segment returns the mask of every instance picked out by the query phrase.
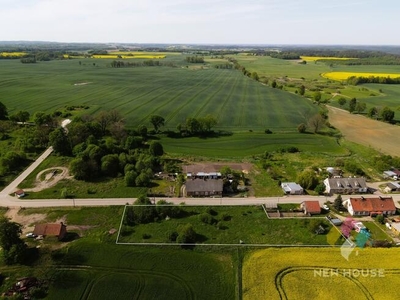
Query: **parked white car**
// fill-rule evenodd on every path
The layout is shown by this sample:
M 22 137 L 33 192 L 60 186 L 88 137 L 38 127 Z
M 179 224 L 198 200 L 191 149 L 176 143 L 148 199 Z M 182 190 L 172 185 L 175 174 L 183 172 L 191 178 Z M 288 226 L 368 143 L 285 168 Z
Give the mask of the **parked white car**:
M 325 204 L 322 206 L 324 210 L 329 210 L 329 207 Z
M 31 232 L 29 233 L 27 233 L 26 236 L 28 238 L 34 238 L 37 236 L 35 235 Z

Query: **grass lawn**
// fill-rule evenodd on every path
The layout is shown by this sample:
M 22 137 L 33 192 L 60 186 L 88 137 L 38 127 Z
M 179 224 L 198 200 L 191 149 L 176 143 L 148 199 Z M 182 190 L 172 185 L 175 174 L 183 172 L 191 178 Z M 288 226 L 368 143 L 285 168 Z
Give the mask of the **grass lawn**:
M 44 190 L 39 192 L 27 192 L 25 199 L 63 199 L 63 192 L 66 191 L 69 198 L 128 198 L 136 198 L 141 195 L 146 194 L 148 189 L 143 187 L 126 187 L 123 176 L 118 178 L 102 178 L 97 181 L 87 182 L 73 179 L 67 180 L 68 179 L 61 180 L 53 187 Z
M 178 226 L 191 223 L 198 236 L 198 243 L 205 244 L 239 244 L 240 240 L 247 244 L 278 244 L 291 245 L 295 244 L 302 245 L 328 245 L 327 235 L 316 235 L 307 228 L 308 219 L 289 219 L 269 220 L 261 206 L 244 207 L 212 207 L 215 224 L 206 224 L 200 220 L 200 214 L 206 213 L 207 207 L 179 206 L 185 213 L 184 217 L 143 224 L 132 226 L 124 226 L 118 242 L 123 243 L 168 243 L 168 233 L 176 231 Z M 147 234 L 147 238 L 143 237 Z
M 364 226 L 369 230 L 371 234 L 371 238 L 374 240 L 378 240 L 381 241 L 385 240 L 392 241 L 392 239 L 373 221 L 369 222 L 363 222 Z

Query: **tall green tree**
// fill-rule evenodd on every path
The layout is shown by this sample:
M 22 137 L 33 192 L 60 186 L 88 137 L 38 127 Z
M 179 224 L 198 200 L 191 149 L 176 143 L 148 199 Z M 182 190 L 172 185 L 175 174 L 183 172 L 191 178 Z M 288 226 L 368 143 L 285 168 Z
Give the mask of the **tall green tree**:
M 349 112 L 352 113 L 356 110 L 357 100 L 356 98 L 352 98 L 349 102 Z
M 343 107 L 346 103 L 347 102 L 345 98 L 344 97 L 340 97 L 338 100 L 338 104 L 341 106 L 339 107 Z
M 0 219 L 0 246 L 2 249 L 4 262 L 7 264 L 11 264 L 20 263 L 24 260 L 26 252 L 26 246 L 20 237 L 20 235 L 22 232 L 22 225 L 11 221 L 8 218 L 2 217 Z
M 62 128 L 58 128 L 49 134 L 49 142 L 50 144 L 53 148 L 56 153 L 63 155 L 70 155 L 72 151 L 71 146 L 71 144 L 67 135 L 64 129 Z
M 389 107 L 384 107 L 381 112 L 380 114 L 383 121 L 388 122 L 392 122 L 394 118 L 395 114 L 394 110 L 393 112 Z
M 165 120 L 162 116 L 156 115 L 151 115 L 150 117 L 150 121 L 154 128 L 157 133 L 159 129 L 159 128 L 165 124 Z
M 156 141 L 152 141 L 150 144 L 149 149 L 150 154 L 156 156 L 162 156 L 164 153 L 163 147 L 160 142 Z
M 0 120 L 4 120 L 8 119 L 8 111 L 6 106 L 1 102 L 0 103 Z
M 305 93 L 305 86 L 303 85 L 301 85 L 298 90 L 299 95 L 302 95 L 302 97 Z

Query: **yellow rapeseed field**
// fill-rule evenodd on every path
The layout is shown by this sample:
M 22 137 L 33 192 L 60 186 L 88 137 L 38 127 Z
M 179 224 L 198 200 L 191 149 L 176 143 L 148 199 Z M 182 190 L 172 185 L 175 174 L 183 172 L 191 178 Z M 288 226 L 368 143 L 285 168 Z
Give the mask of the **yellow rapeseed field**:
M 301 59 L 305 61 L 310 61 L 327 60 L 343 60 L 358 59 L 356 58 L 350 58 L 332 57 L 327 57 L 309 56 L 300 56 Z
M 25 52 L 0 52 L 0 56 L 8 57 L 13 56 L 18 56 L 18 57 L 27 55 L 27 53 Z
M 328 300 L 349 298 L 354 299 L 398 299 L 398 291 L 397 287 L 400 280 L 400 248 L 368 248 L 362 249 L 354 248 L 347 260 L 342 256 L 339 248 L 294 248 L 286 249 L 270 248 L 268 249 L 255 251 L 246 256 L 243 263 L 242 279 L 243 299 L 247 300 L 268 299 L 294 299 L 298 300 L 305 299 L 324 299 Z
M 377 77 L 388 77 L 395 78 L 400 77 L 400 73 L 373 73 L 353 72 L 327 72 L 329 73 L 325 73 L 321 74 L 321 76 L 328 79 L 337 80 L 346 80 L 350 77 L 352 76 L 359 77 L 368 77 L 372 76 Z

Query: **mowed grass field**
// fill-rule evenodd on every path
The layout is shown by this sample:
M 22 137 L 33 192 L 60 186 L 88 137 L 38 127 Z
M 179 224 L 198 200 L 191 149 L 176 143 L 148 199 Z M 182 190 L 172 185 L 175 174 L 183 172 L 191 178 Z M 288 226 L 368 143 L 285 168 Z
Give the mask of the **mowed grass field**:
M 239 244 L 241 240 L 246 244 L 251 244 L 264 245 L 268 244 L 277 245 L 323 245 L 330 246 L 328 236 L 332 236 L 336 240 L 330 241 L 334 244 L 340 240 L 340 235 L 335 228 L 327 227 L 327 233 L 323 235 L 317 235 L 307 227 L 311 219 L 305 218 L 289 219 L 269 219 L 261 206 L 214 206 L 208 207 L 192 206 L 184 206 L 180 207 L 185 213 L 185 217 L 173 218 L 166 220 L 160 220 L 156 222 L 131 226 L 124 226 L 117 243 L 175 243 L 168 240 L 168 233 L 176 231 L 179 226 L 187 224 L 192 224 L 193 228 L 197 234 L 198 238 L 195 244 L 219 244 L 230 245 Z M 210 207 L 212 211 L 213 224 L 204 223 L 199 218 L 206 213 Z M 138 207 L 132 206 L 133 211 Z M 149 238 L 142 238 L 145 234 Z
M 134 127 L 140 124 L 150 125 L 148 120 L 150 115 L 155 114 L 163 116 L 166 121 L 166 127 L 175 130 L 178 123 L 184 122 L 187 117 L 198 117 L 210 114 L 216 117 L 218 121 L 217 128 L 234 131 L 243 129 L 262 130 L 269 128 L 276 130 L 295 130 L 299 123 L 304 122 L 306 117 L 316 113 L 319 109 L 309 101 L 298 96 L 264 86 L 234 70 L 223 70 L 215 69 L 193 70 L 183 67 L 154 67 L 114 68 L 108 67 L 112 60 L 98 59 L 82 59 L 81 64 L 76 60 L 42 62 L 35 64 L 22 64 L 18 61 L 0 60 L 0 99 L 12 113 L 22 109 L 33 113 L 37 111 L 54 111 L 67 105 L 90 105 L 89 112 L 94 113 L 100 110 L 118 109 L 124 116 L 128 126 Z
M 242 278 L 244 300 L 265 299 L 294 299 L 298 300 L 319 299 L 326 299 L 333 300 L 346 298 L 359 299 L 398 299 L 398 291 L 396 287 L 400 281 L 400 261 L 396 259 L 400 254 L 400 249 L 396 248 L 388 249 L 376 248 L 354 249 L 347 260 L 342 256 L 339 248 L 322 249 L 308 248 L 293 248 L 291 249 L 268 249 L 251 252 L 244 258 Z M 353 276 L 340 275 L 350 271 Z M 339 275 L 329 275 L 337 269 Z M 327 273 L 320 273 L 323 269 Z M 360 275 L 363 269 L 364 275 Z

